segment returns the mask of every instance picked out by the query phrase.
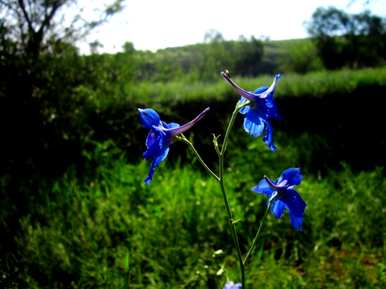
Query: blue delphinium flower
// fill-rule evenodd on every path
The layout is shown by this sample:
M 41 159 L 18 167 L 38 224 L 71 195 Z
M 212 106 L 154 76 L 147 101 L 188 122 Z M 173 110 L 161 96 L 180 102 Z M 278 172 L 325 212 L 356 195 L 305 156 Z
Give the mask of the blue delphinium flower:
M 153 177 L 155 170 L 159 165 L 167 156 L 169 151 L 169 147 L 172 142 L 174 137 L 188 130 L 204 116 L 209 110 L 209 106 L 191 121 L 181 126 L 178 124 L 173 122 L 168 124 L 162 121 L 156 111 L 150 108 L 144 109 L 138 109 L 140 116 L 140 122 L 144 128 L 150 129 L 145 142 L 147 148 L 143 155 L 145 159 L 152 159 L 148 176 L 145 180 L 146 185 L 150 183 Z
M 282 172 L 281 176 L 275 181 L 270 180 L 269 178 L 265 177 L 252 189 L 254 192 L 266 195 L 271 203 L 271 211 L 276 218 L 280 218 L 283 214 L 286 208 L 288 209 L 291 223 L 296 230 L 300 230 L 301 228 L 304 212 L 306 204 L 299 194 L 299 193 L 294 190 L 295 185 L 299 185 L 303 177 L 302 176 L 299 168 L 289 168 Z
M 246 91 L 231 79 L 228 71 L 227 70 L 221 73 L 224 78 L 234 89 L 241 97 L 240 102 L 244 103 L 249 100 L 250 104 L 239 110 L 241 114 L 245 115 L 243 124 L 244 130 L 252 136 L 257 137 L 263 134 L 263 140 L 267 145 L 271 151 L 276 151 L 276 147 L 273 143 L 272 132 L 273 134 L 272 126 L 270 122 L 271 119 L 278 119 L 279 116 L 276 105 L 273 99 L 273 96 L 277 82 L 280 78 L 280 74 L 276 74 L 270 87 L 263 86 L 258 88 L 253 92 Z
M 225 285 L 223 289 L 240 289 L 242 288 L 242 284 L 240 283 L 235 283 L 231 281 L 228 281 Z

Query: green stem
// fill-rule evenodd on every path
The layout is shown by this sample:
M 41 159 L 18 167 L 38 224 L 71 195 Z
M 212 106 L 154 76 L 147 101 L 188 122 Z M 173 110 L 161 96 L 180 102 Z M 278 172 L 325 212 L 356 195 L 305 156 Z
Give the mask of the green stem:
M 260 222 L 258 229 L 254 237 L 251 245 L 244 259 L 243 264 L 245 265 L 248 258 L 250 256 L 254 249 L 256 244 L 256 242 L 258 238 L 262 228 L 264 221 L 268 214 L 271 206 L 271 202 L 268 202 L 268 205 L 264 215 Z
M 234 225 L 232 213 L 230 208 L 224 184 L 224 156 L 226 149 L 229 136 L 231 130 L 235 121 L 237 114 L 241 107 L 247 104 L 241 105 L 237 103 L 227 127 L 225 135 L 219 156 L 219 181 L 221 189 L 223 196 L 224 202 L 228 216 L 228 220 L 231 230 L 232 236 L 237 253 L 239 263 L 241 278 L 242 288 L 245 289 L 245 271 L 238 236 L 235 224 Z
M 220 153 L 220 155 L 224 155 L 226 149 L 229 136 L 231 130 L 235 121 L 237 114 L 242 107 L 246 105 L 244 105 L 240 106 L 238 102 L 231 116 L 231 118 L 228 124 L 224 138 Z
M 229 204 L 224 184 L 224 156 L 226 149 L 230 132 L 234 124 L 237 114 L 241 108 L 250 104 L 248 100 L 247 102 L 243 103 L 238 102 L 235 107 L 230 120 L 228 124 L 223 142 L 220 150 L 216 147 L 217 143 L 217 137 L 215 140 L 215 145 L 216 151 L 219 157 L 219 175 L 216 175 L 207 165 L 203 160 L 197 151 L 194 146 L 183 134 L 177 138 L 182 141 L 183 141 L 189 145 L 196 156 L 208 173 L 218 181 L 223 195 L 224 202 L 228 216 L 228 220 L 231 230 L 232 238 L 236 249 L 239 262 L 240 271 L 241 277 L 242 288 L 245 289 L 245 272 L 244 267 L 237 230 L 234 222 L 231 210 Z
M 193 152 L 196 156 L 197 158 L 203 166 L 208 172 L 208 173 L 218 181 L 220 181 L 220 179 L 208 166 L 202 158 L 198 152 L 195 148 L 192 142 L 190 142 L 182 133 L 179 139 L 182 141 L 183 141 L 188 144 L 191 148 Z
M 228 216 L 228 221 L 231 229 L 232 237 L 236 249 L 239 262 L 241 276 L 242 288 L 245 288 L 245 273 L 239 241 L 237 231 L 234 222 L 231 210 L 229 204 L 224 184 L 223 171 L 223 155 L 220 155 L 219 160 L 219 176 L 220 180 L 219 181 L 221 189 L 223 196 L 224 202 Z

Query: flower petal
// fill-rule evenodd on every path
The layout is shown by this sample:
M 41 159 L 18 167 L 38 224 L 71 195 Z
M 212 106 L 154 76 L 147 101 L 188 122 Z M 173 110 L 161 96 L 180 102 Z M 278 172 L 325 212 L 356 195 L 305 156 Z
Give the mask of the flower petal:
M 296 191 L 292 189 L 288 189 L 282 191 L 279 196 L 279 199 L 286 204 L 287 208 L 288 208 L 290 217 L 291 223 L 296 230 L 299 230 L 301 227 L 303 217 L 305 208 L 306 208 L 306 204 L 304 201 Z
M 162 153 L 165 142 L 164 143 L 165 136 L 157 131 L 153 130 L 150 130 L 146 139 L 146 145 L 147 149 L 144 153 L 143 155 L 145 159 L 153 158 L 151 159 L 153 159 Z
M 169 151 L 169 147 L 167 145 L 162 151 L 154 160 L 155 166 L 158 167 L 161 162 L 166 159 L 167 156 Z
M 240 109 L 239 112 L 239 113 L 244 114 L 248 113 L 250 109 L 251 109 L 249 105 L 247 106 L 246 106 Z M 246 102 L 249 100 L 243 97 L 241 97 L 239 101 L 240 104 L 241 102 L 241 104 Z
M 280 178 L 287 181 L 287 187 L 297 185 L 301 183 L 303 176 L 302 176 L 299 168 L 289 168 L 285 170 L 282 173 Z
M 146 147 L 149 148 L 153 146 L 157 140 L 157 138 L 159 135 L 158 133 L 153 130 L 150 130 L 147 136 L 145 143 Z
M 231 281 L 228 281 L 225 285 L 223 289 L 240 289 L 242 288 L 242 284 L 240 283 L 235 283 Z
M 274 100 L 272 95 L 271 95 L 264 99 L 264 100 L 267 113 L 268 117 L 271 118 L 279 120 L 281 119 L 280 115 L 278 111 L 276 103 Z
M 145 183 L 149 185 L 153 177 L 155 170 L 160 164 L 167 156 L 169 151 L 169 147 L 166 146 L 161 152 L 159 155 L 154 158 L 150 166 L 148 177 L 145 179 Z
M 273 99 L 272 95 L 267 96 L 269 97 L 263 98 L 257 98 L 255 102 L 255 110 L 258 111 L 261 116 L 268 120 L 269 119 L 279 119 L 280 117 L 277 108 L 276 104 Z
M 173 123 L 166 124 L 166 127 L 169 129 L 181 127 L 180 126 L 178 123 L 171 122 Z
M 265 179 L 262 179 L 256 186 L 252 188 L 252 191 L 263 194 L 269 197 L 271 197 L 271 196 L 275 191 L 269 184 Z
M 266 89 L 261 93 L 257 96 L 260 98 L 265 98 L 272 95 L 274 93 L 277 83 L 281 76 L 279 75 L 281 74 L 276 74 L 272 83 L 270 87 Z
M 301 231 L 302 226 L 303 216 L 299 217 L 297 217 L 293 215 L 290 214 L 290 220 L 291 224 L 295 230 L 299 231 L 300 229 Z
M 263 140 L 267 145 L 272 152 L 274 152 L 276 151 L 276 147 L 273 143 L 273 130 L 271 124 L 267 121 L 264 120 L 265 126 L 265 135 L 263 136 Z
M 285 203 L 279 200 L 275 200 L 272 205 L 271 207 L 271 211 L 274 216 L 278 219 L 282 216 L 286 207 Z
M 160 118 L 158 114 L 155 110 L 147 108 L 148 109 L 141 109 L 139 108 L 138 110 L 140 114 L 140 122 L 143 126 L 144 127 L 150 129 L 154 126 L 158 126 L 160 123 Z
M 256 110 L 252 109 L 250 109 L 246 115 L 244 119 L 244 121 L 243 126 L 245 131 L 249 134 L 254 137 L 256 137 L 260 136 L 264 129 L 264 123 L 262 119 Z
M 260 94 L 266 91 L 268 88 L 267 86 L 262 86 L 258 88 L 253 92 L 256 94 Z

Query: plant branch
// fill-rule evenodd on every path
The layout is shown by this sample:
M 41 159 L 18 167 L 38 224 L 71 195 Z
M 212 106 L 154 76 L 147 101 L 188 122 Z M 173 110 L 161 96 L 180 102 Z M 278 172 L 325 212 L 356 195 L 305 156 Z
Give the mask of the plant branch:
M 244 266 L 245 265 L 248 258 L 252 253 L 255 247 L 256 243 L 257 240 L 261 231 L 264 221 L 267 216 L 271 206 L 271 202 L 268 202 L 268 205 L 264 215 L 260 222 L 258 229 L 254 237 L 251 245 L 243 261 Z
M 240 272 L 241 278 L 242 288 L 245 289 L 245 272 L 238 235 L 237 231 L 229 204 L 224 184 L 224 157 L 230 132 L 234 124 L 237 114 L 241 108 L 249 104 L 249 102 L 243 103 L 238 102 L 235 107 L 227 126 L 226 131 L 221 148 L 219 154 L 219 181 L 221 189 L 223 196 L 224 202 L 228 216 L 228 221 L 231 228 L 232 237 L 234 242 L 234 245 L 236 249 L 239 262 Z
M 220 179 L 209 167 L 202 158 L 198 152 L 195 148 L 192 142 L 187 139 L 182 133 L 181 135 L 178 139 L 188 144 L 197 158 L 203 166 L 208 172 L 208 173 L 218 181 L 220 181 Z

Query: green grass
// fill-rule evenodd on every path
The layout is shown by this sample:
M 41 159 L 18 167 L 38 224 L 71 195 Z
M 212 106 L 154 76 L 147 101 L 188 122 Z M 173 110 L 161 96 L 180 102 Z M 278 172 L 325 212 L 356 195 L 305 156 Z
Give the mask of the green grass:
M 312 97 L 319 98 L 329 95 L 349 94 L 361 88 L 381 87 L 386 85 L 386 68 L 372 68 L 357 70 L 324 71 L 308 73 L 304 75 L 294 74 L 283 75 L 277 90 L 277 97 L 282 98 Z M 134 84 L 128 84 L 123 97 L 128 97 L 130 100 L 149 103 L 156 103 L 161 102 L 165 103 L 197 101 L 216 101 L 234 97 L 234 93 L 220 76 L 218 82 L 188 82 L 184 81 L 156 82 L 142 82 Z M 270 85 L 273 76 L 262 76 L 258 78 L 247 78 L 235 79 L 245 88 L 251 90 L 263 85 Z
M 3 278 L 16 288 L 221 288 L 227 278 L 237 280 L 237 261 L 234 254 L 222 198 L 218 185 L 199 170 L 199 162 L 192 165 L 166 162 L 158 169 L 151 185 L 146 187 L 143 182 L 148 170 L 148 163 L 128 164 L 107 152 L 108 146 L 100 146 L 96 156 L 99 164 L 95 177 L 81 182 L 71 171 L 62 179 L 40 192 L 41 197 L 28 214 L 20 220 L 21 228 L 15 238 L 18 262 L 11 268 L 22 281 L 12 283 L 12 274 L 5 272 Z M 296 232 L 291 228 L 287 214 L 279 221 L 269 215 L 254 256 L 247 267 L 247 277 L 249 288 L 381 288 L 386 284 L 383 249 L 384 243 L 383 236 L 385 227 L 384 212 L 386 198 L 385 183 L 382 170 L 370 172 L 354 173 L 347 167 L 339 172 L 332 171 L 326 176 L 305 174 L 305 179 L 298 189 L 307 203 L 303 232 Z M 271 157 L 271 162 L 264 163 L 268 158 L 259 142 L 251 143 L 248 150 L 233 154 L 226 175 L 226 183 L 235 218 L 241 220 L 238 227 L 244 252 L 252 238 L 264 209 L 264 197 L 255 194 L 249 190 L 265 173 L 272 177 L 277 176 L 287 166 L 294 165 L 292 160 L 296 150 L 286 149 L 289 155 L 277 154 Z M 242 166 L 243 162 L 249 164 L 254 157 L 257 165 Z M 12 254 L 2 259 L 12 264 Z M 225 253 L 213 256 L 214 252 L 221 249 Z M 225 269 L 224 273 L 217 275 L 221 267 Z
M 88 104 L 100 109 L 104 109 L 109 106 L 124 106 L 128 104 L 136 103 L 152 105 L 163 104 L 173 105 L 182 103 L 197 102 L 202 102 L 206 103 L 222 101 L 226 103 L 229 99 L 232 103 L 236 95 L 226 82 L 222 78 L 219 71 L 218 81 L 212 82 L 189 81 L 181 79 L 164 82 L 159 82 L 145 81 L 133 83 L 129 82 L 125 84 L 120 83 L 116 85 L 112 82 L 108 87 L 97 89 L 80 86 L 73 90 L 77 98 L 86 100 Z M 283 74 L 278 86 L 276 97 L 281 98 L 300 98 L 305 97 L 318 98 L 322 98 L 326 96 L 345 95 L 358 91 L 360 89 L 369 89 L 382 87 L 386 86 L 386 67 L 353 70 L 347 69 L 336 71 L 324 71 L 310 72 L 306 74 L 294 74 L 296 73 Z M 274 75 L 263 75 L 257 78 L 234 78 L 243 87 L 249 90 L 253 90 L 258 87 L 271 84 Z

